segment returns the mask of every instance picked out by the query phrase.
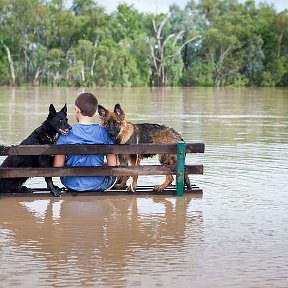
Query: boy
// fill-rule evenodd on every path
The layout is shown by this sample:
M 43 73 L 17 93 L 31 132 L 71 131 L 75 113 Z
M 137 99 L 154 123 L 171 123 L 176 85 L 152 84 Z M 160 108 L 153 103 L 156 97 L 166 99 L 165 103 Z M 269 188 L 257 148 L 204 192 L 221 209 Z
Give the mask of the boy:
M 93 117 L 96 112 L 98 104 L 98 99 L 91 93 L 82 93 L 75 99 L 75 117 L 78 123 L 73 125 L 71 131 L 66 135 L 60 135 L 56 144 L 113 144 L 113 141 L 109 137 L 105 128 L 93 122 Z M 76 177 L 61 177 L 62 184 L 70 190 L 79 191 L 104 191 L 111 187 L 116 181 L 116 177 L 108 176 L 97 176 L 93 177 L 83 176 L 78 176 Z M 104 166 L 104 155 L 98 154 L 91 155 L 55 155 L 53 167 L 60 167 L 67 166 L 65 167 L 86 166 Z M 117 158 L 115 154 L 107 154 L 106 157 L 108 166 L 117 166 Z

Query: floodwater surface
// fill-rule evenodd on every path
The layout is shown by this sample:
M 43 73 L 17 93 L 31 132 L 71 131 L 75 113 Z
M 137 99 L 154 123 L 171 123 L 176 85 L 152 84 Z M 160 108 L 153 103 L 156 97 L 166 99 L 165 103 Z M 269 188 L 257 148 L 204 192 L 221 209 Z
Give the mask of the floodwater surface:
M 203 195 L 186 195 L 182 197 L 152 196 L 84 196 L 55 198 L 51 196 L 38 198 L 30 197 L 0 198 L 0 287 L 202 287 L 288 287 L 288 199 L 287 195 L 288 173 L 288 89 L 236 89 L 232 88 L 220 89 L 207 88 L 183 89 L 120 89 L 96 88 L 91 91 L 96 94 L 102 106 L 113 110 L 115 103 L 120 103 L 130 121 L 137 123 L 152 122 L 171 126 L 181 133 L 187 142 L 204 142 L 206 146 L 205 154 L 187 155 L 186 164 L 204 164 L 204 175 L 191 175 L 191 181 L 203 189 Z M 22 89 L 0 88 L 0 144 L 17 144 L 47 118 L 49 104 L 53 103 L 58 111 L 67 102 L 70 124 L 75 123 L 73 112 L 75 96 L 86 89 Z M 141 176 L 138 183 L 144 185 L 158 184 L 163 180 L 163 176 L 147 177 Z M 27 180 L 27 187 L 45 187 L 45 182 L 41 177 Z M 55 183 L 62 185 L 56 177 Z

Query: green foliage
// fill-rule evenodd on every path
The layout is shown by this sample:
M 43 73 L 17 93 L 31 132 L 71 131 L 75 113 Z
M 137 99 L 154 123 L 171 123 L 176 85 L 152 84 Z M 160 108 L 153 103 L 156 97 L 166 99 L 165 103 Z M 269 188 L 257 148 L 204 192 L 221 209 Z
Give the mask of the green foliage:
M 0 59 L 0 85 L 8 85 L 10 80 L 10 75 L 7 63 L 6 63 L 5 59 Z
M 73 0 L 71 8 L 67 8 L 62 0 L 45 1 L 41 0 L 0 0 L 0 85 L 14 84 L 87 86 L 162 86 L 288 86 L 288 10 L 278 12 L 265 2 L 257 5 L 254 0 L 241 1 L 237 0 L 188 0 L 183 10 L 176 4 L 171 5 L 169 13 L 156 15 L 138 12 L 132 5 L 121 2 L 115 12 L 109 14 L 93 0 Z
M 119 42 L 124 39 L 128 39 L 132 40 L 136 39 L 139 34 L 141 34 L 141 16 L 135 8 L 124 3 L 119 5 L 117 11 L 114 13 L 112 15 L 109 22 L 109 30 L 112 37 L 115 42 Z
M 149 55 L 149 47 L 146 34 L 141 34 L 143 35 L 139 35 L 136 39 L 131 42 L 131 47 L 130 45 L 129 49 L 131 56 L 135 59 L 137 67 L 137 70 L 139 74 L 139 82 L 136 86 L 145 86 L 149 85 L 150 66 Z
M 139 85 L 140 81 L 140 75 L 137 69 L 137 65 L 135 60 L 129 52 L 127 48 L 123 43 L 116 43 L 111 40 L 107 40 L 102 42 L 97 49 L 96 63 L 95 70 L 95 80 L 96 85 L 101 86 L 135 86 Z
M 182 86 L 187 87 L 196 86 L 200 87 L 203 86 L 213 86 L 214 83 L 213 78 L 213 66 L 206 62 L 198 62 L 200 63 L 195 63 L 191 66 L 185 71 L 181 80 L 181 82 Z

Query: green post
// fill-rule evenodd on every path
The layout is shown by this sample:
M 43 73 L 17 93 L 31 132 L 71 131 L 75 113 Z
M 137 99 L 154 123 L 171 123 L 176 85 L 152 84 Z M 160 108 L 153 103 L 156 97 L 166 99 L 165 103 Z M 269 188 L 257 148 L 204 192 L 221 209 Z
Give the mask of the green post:
M 176 196 L 179 197 L 183 196 L 184 190 L 184 182 L 185 164 L 185 145 L 184 141 L 179 141 L 177 145 L 177 154 L 176 177 Z

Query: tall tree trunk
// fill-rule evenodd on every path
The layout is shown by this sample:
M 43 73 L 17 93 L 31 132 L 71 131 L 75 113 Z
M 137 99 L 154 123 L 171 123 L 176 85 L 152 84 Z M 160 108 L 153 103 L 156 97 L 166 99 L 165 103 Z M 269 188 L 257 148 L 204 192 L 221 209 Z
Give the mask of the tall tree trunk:
M 216 87 L 220 87 L 221 83 L 222 75 L 221 77 L 221 72 L 218 70 L 216 70 L 214 74 L 214 86 Z
M 84 63 L 82 63 L 81 69 L 80 74 L 81 72 L 81 79 L 84 83 L 85 79 L 85 70 Z
M 94 46 L 95 50 L 93 54 L 93 58 L 90 70 L 90 74 L 93 80 L 94 74 L 94 69 L 96 62 L 96 56 L 97 56 L 96 54 L 96 50 L 98 42 L 98 39 L 97 39 L 94 44 Z
M 164 42 L 161 35 L 163 27 L 164 26 L 169 17 L 166 17 L 160 24 L 158 28 L 155 23 L 154 19 L 152 20 L 156 41 L 156 43 L 150 45 L 150 56 L 152 60 L 153 64 L 151 67 L 154 86 L 161 87 L 165 86 L 165 80 L 164 82 L 165 77 L 164 70 L 163 64 L 164 66 L 164 49 L 167 38 Z M 175 35 L 173 34 L 172 34 L 168 36 L 169 39 Z
M 7 54 L 8 61 L 9 65 L 11 80 L 11 86 L 15 86 L 16 82 L 15 72 L 14 67 L 14 65 L 10 50 L 8 46 L 3 43 L 3 41 L 1 41 L 4 47 Z
M 42 72 L 38 66 L 32 82 L 32 86 L 39 86 L 40 80 L 41 79 L 39 79 Z

